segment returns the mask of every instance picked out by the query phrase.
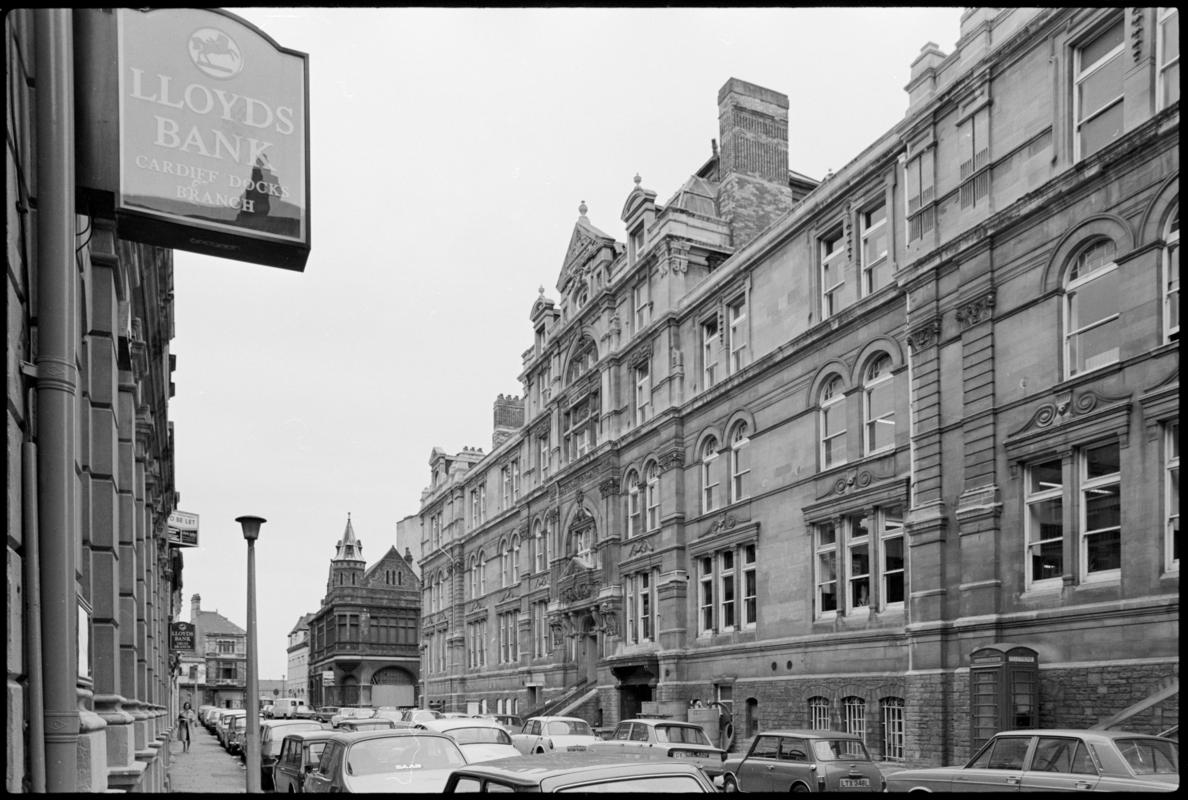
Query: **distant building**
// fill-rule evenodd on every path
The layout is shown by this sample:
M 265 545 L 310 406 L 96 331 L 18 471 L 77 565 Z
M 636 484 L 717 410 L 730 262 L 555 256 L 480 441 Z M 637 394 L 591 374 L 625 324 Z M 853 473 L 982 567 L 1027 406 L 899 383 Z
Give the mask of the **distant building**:
M 195 627 L 196 654 L 183 657 L 178 685 L 180 702 L 190 701 L 196 709 L 199 705 L 214 705 L 227 708 L 243 708 L 246 695 L 247 669 L 246 631 L 216 611 L 202 611 L 200 594 L 194 593 L 191 599 L 191 622 Z
M 307 613 L 300 618 L 288 635 L 287 660 L 287 672 L 284 689 L 285 696 L 297 698 L 305 702 L 308 694 L 309 640 L 309 623 L 315 614 Z
M 638 176 L 621 209 L 625 243 L 593 226 L 582 204 L 556 279 L 557 302 L 541 294 L 531 306 L 532 344 L 522 355 L 521 394 L 495 399 L 492 450 L 433 451 L 422 506 L 426 701 L 459 710 L 575 713 L 608 724 L 646 710 L 682 717 L 694 700 L 721 704 L 738 746 L 764 727 L 837 728 L 858 733 L 880 760 L 953 764 L 999 728 L 1113 725 L 1154 732 L 1178 724 L 1179 607 L 1179 128 L 1178 10 L 1137 8 L 968 8 L 952 55 L 928 43 L 910 68 L 905 118 L 815 187 L 787 168 L 789 139 L 801 125 L 830 126 L 829 108 L 803 109 L 783 94 L 732 78 L 718 92 L 720 146 L 663 205 Z
M 421 586 L 412 566 L 412 554 L 408 549 L 403 556 L 393 546 L 369 569 L 362 554 L 362 542 L 357 539 L 349 515 L 344 533 L 330 563 L 326 594 L 319 609 L 309 621 L 308 701 L 311 706 L 336 705 L 406 706 L 415 704 L 420 673 L 419 634 Z

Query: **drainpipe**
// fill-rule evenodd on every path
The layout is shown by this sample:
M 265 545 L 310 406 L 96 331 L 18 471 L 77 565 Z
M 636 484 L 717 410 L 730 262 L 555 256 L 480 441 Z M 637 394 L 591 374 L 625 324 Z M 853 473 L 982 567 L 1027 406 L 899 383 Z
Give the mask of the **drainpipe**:
M 78 433 L 76 346 L 77 303 L 74 243 L 75 223 L 75 178 L 73 96 L 73 34 L 70 8 L 35 10 L 36 72 L 38 301 L 37 306 L 37 412 L 39 457 L 37 481 L 42 617 L 42 663 L 48 666 L 44 674 L 46 785 L 48 792 L 76 791 L 80 718 L 78 707 L 78 609 L 76 573 L 80 546 L 77 523 L 75 439 Z
M 34 793 L 46 792 L 45 778 L 46 772 L 45 765 L 43 673 L 42 655 L 40 589 L 36 476 L 37 472 L 37 459 L 36 444 L 26 441 L 22 446 L 22 476 L 24 520 L 23 540 L 25 545 L 24 588 L 26 598 L 27 668 L 29 691 L 29 708 L 30 790 Z

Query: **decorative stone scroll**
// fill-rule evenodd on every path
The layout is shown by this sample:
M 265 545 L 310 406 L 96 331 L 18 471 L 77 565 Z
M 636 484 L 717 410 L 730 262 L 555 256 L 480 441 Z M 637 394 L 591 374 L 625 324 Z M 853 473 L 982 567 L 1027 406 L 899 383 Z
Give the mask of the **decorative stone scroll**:
M 661 472 L 666 472 L 671 469 L 683 466 L 684 462 L 684 454 L 683 449 L 678 448 L 669 451 L 660 455 L 657 459 L 658 466 Z
M 708 533 L 712 534 L 732 529 L 742 521 L 732 515 L 723 515 L 710 527 Z
M 652 345 L 648 343 L 637 348 L 631 355 L 629 359 L 629 364 L 632 369 L 637 368 L 651 360 L 653 354 Z
M 627 557 L 632 558 L 638 555 L 642 555 L 648 553 L 653 552 L 654 546 L 650 540 L 643 540 L 633 544 L 629 550 Z
M 600 497 L 605 498 L 619 494 L 619 481 L 614 478 L 609 478 L 602 481 L 599 485 Z

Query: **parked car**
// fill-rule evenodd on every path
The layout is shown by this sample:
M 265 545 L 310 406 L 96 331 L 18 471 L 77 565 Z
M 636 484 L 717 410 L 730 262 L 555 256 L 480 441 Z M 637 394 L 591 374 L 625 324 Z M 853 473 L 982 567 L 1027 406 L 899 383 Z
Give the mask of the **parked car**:
M 246 716 L 246 709 L 224 709 L 218 719 L 216 726 L 216 734 L 222 747 L 227 748 L 229 728 L 231 721 L 236 718 Z
M 312 712 L 312 717 L 326 723 L 330 723 L 332 717 L 340 712 L 340 706 L 323 706 Z
M 1005 730 L 990 738 L 964 766 L 904 770 L 887 775 L 887 791 L 1094 791 L 1171 792 L 1179 788 L 1178 743 L 1168 738 L 1111 730 Z
M 595 735 L 586 721 L 575 717 L 546 716 L 528 718 L 519 733 L 512 735 L 513 744 L 523 754 L 543 753 L 554 750 L 572 752 L 586 751 L 593 744 L 601 740 Z
M 380 717 L 374 717 L 372 718 L 348 718 L 340 720 L 337 729 L 344 731 L 379 730 L 393 729 L 397 727 L 396 722 L 392 719 Z
M 332 715 L 329 721 L 332 727 L 338 727 L 341 722 L 346 719 L 368 719 L 375 716 L 376 709 L 369 707 L 355 707 L 340 707 L 337 713 Z
M 481 718 L 464 717 L 427 720 L 418 724 L 418 728 L 449 734 L 461 748 L 469 764 L 522 755 L 512 743 L 511 735 L 497 721 Z
M 306 775 L 317 766 L 323 748 L 326 742 L 334 732 L 330 728 L 322 727 L 316 730 L 285 732 L 278 757 L 273 767 L 272 784 L 275 792 L 280 793 L 302 792 Z
M 712 777 L 723 774 L 726 751 L 714 746 L 700 725 L 666 719 L 639 718 L 620 721 L 609 738 L 590 745 L 591 750 L 598 753 L 620 754 L 633 752 L 648 751 L 663 756 L 684 759 L 701 767 L 706 774 Z
M 234 755 L 243 753 L 243 743 L 246 731 L 247 718 L 246 713 L 232 716 L 228 720 L 227 731 L 224 738 L 224 746 L 228 753 Z
M 260 749 L 261 788 L 270 789 L 273 785 L 273 767 L 278 758 L 284 737 L 291 733 L 302 731 L 317 731 L 325 729 L 321 723 L 310 720 L 271 719 L 261 722 Z
M 419 723 L 429 720 L 439 719 L 443 718 L 443 714 L 433 709 L 415 708 L 407 708 L 400 711 L 399 717 L 396 721 L 397 727 L 410 728 L 414 727 Z
M 521 731 L 523 727 L 523 719 L 517 715 L 497 714 L 481 714 L 475 715 L 475 718 L 495 720 L 510 734 L 517 733 Z
M 757 734 L 746 754 L 727 758 L 723 764 L 722 785 L 724 791 L 767 792 L 806 791 L 883 791 L 885 785 L 882 771 L 871 759 L 861 739 L 855 734 L 826 730 L 775 730 Z
M 717 790 L 701 769 L 693 764 L 673 759 L 661 759 L 635 755 L 608 755 L 585 752 L 554 752 L 501 759 L 457 768 L 449 777 L 444 788 L 444 793 L 473 792 L 607 792 L 613 793 L 668 792 L 713 793 Z
M 335 733 L 329 737 L 323 750 L 317 768 L 307 774 L 304 786 L 305 792 L 357 792 L 420 793 L 441 791 L 451 771 L 466 764 L 465 756 L 453 739 L 446 735 L 423 730 L 399 730 Z

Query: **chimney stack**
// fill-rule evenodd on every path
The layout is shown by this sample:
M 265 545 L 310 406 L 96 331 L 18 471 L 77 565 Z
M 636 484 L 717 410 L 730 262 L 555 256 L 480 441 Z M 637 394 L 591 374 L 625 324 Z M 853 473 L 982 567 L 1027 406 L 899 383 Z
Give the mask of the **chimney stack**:
M 196 624 L 200 609 L 200 603 L 201 599 L 199 593 L 192 594 L 191 607 L 191 616 L 190 620 L 191 624 Z
M 499 394 L 494 404 L 493 411 L 494 432 L 492 438 L 492 450 L 496 449 L 504 442 L 513 436 L 524 424 L 524 403 L 522 397 L 511 395 Z
M 735 248 L 743 247 L 793 206 L 793 197 L 789 182 L 788 157 L 788 97 L 784 94 L 731 77 L 718 93 L 720 137 L 718 213 L 730 224 Z

